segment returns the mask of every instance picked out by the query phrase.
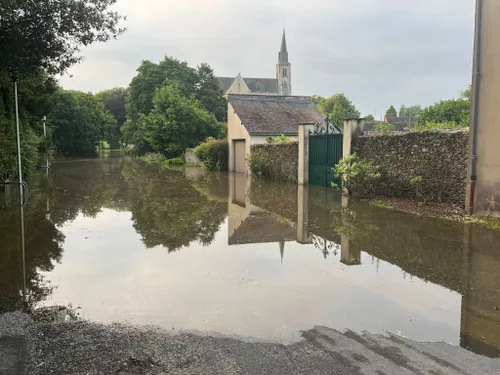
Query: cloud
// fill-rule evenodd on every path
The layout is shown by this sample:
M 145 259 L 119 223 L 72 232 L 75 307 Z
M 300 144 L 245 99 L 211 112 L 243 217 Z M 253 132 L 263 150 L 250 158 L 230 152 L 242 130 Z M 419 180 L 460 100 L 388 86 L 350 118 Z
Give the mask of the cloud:
M 61 83 L 67 88 L 96 91 L 115 86 L 127 86 L 142 59 L 157 61 L 168 55 L 184 60 L 194 66 L 202 62 L 208 62 L 218 75 L 236 75 L 270 77 L 274 75 L 282 27 L 286 25 L 288 44 L 292 69 L 294 94 L 317 95 L 327 96 L 339 92 L 345 92 L 363 113 L 374 112 L 379 115 L 391 104 L 429 104 L 440 99 L 454 97 L 471 81 L 474 5 L 471 0 L 422 0 L 418 1 L 384 0 L 253 0 L 186 0 L 182 2 L 171 0 L 119 0 L 117 8 L 128 17 L 127 32 L 116 41 L 94 45 L 84 50 L 85 61 L 71 69 L 74 78 L 64 77 Z

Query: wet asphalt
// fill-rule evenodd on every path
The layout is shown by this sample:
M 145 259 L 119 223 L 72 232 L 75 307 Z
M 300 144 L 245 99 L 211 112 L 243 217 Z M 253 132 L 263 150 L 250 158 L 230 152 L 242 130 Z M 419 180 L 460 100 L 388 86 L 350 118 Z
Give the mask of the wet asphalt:
M 104 325 L 78 320 L 52 319 L 35 319 L 23 313 L 18 312 L 0 315 L 0 375 L 83 374 L 246 374 L 319 374 L 367 374 L 382 375 L 403 374 L 446 375 L 450 374 L 487 375 L 500 375 L 500 360 L 480 356 L 461 348 L 442 343 L 416 343 L 391 334 L 383 335 L 360 334 L 350 331 L 341 332 L 324 327 L 316 327 L 302 333 L 302 340 L 291 344 L 284 344 L 210 334 L 169 331 L 156 327 L 139 327 L 121 324 Z

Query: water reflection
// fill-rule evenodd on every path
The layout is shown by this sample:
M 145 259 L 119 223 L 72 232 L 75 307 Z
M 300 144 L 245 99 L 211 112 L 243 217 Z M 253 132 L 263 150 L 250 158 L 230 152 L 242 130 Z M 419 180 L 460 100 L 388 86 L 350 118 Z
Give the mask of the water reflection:
M 447 341 L 490 356 L 500 356 L 500 285 L 497 274 L 500 264 L 500 233 L 473 226 L 403 214 L 357 202 L 346 203 L 338 193 L 330 189 L 289 185 L 250 179 L 243 175 L 205 174 L 198 170 L 170 171 L 129 159 L 108 157 L 97 160 L 55 162 L 48 177 L 43 173 L 30 181 L 31 201 L 25 212 L 26 240 L 24 264 L 22 257 L 19 209 L 0 210 L 0 311 L 54 304 L 81 306 L 81 316 L 104 322 L 122 321 L 263 337 L 287 335 L 318 325 L 379 333 L 390 331 L 418 340 Z

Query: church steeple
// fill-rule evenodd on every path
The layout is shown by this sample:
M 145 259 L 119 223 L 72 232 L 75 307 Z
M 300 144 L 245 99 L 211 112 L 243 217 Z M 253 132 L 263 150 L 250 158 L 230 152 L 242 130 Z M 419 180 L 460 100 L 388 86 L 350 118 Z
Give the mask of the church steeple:
M 281 47 L 278 58 L 279 63 L 288 63 L 288 54 L 286 42 L 286 38 L 285 29 L 283 29 L 282 39 L 281 43 Z
M 279 95 L 284 96 L 289 96 L 292 94 L 291 79 L 291 65 L 288 59 L 288 52 L 287 47 L 285 30 L 283 29 L 282 39 L 281 42 L 281 47 L 278 56 L 278 63 L 276 67 L 276 75 L 278 82 L 278 91 Z

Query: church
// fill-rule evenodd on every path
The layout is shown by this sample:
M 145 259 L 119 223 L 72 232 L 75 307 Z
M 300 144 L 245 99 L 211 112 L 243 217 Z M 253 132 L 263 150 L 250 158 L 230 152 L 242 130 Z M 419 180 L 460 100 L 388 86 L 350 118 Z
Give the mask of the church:
M 235 77 L 216 77 L 218 80 L 222 89 L 226 95 L 231 94 L 271 95 L 288 96 L 292 95 L 291 78 L 291 65 L 288 59 L 288 55 L 285 31 L 283 30 L 280 53 L 278 55 L 278 62 L 276 66 L 276 78 L 243 78 L 240 73 Z

